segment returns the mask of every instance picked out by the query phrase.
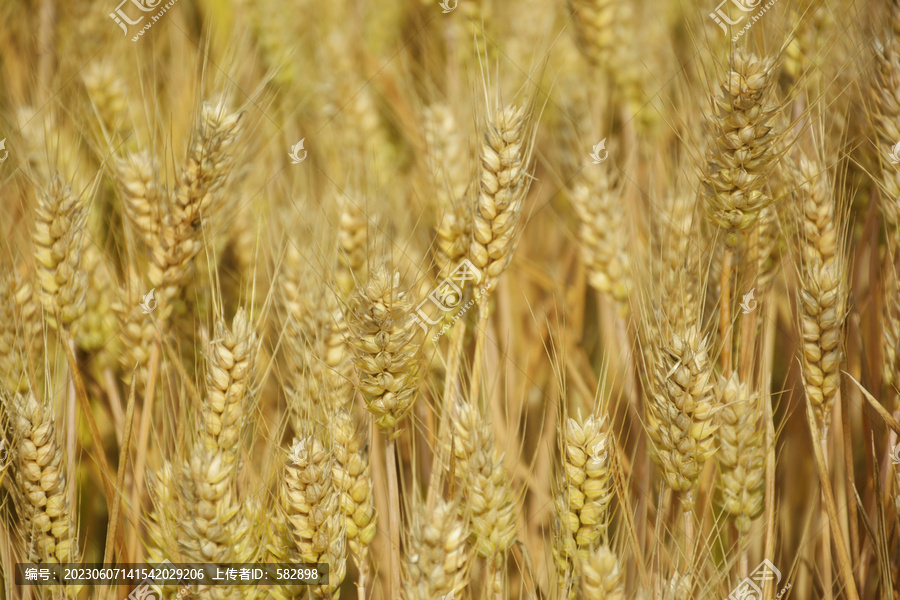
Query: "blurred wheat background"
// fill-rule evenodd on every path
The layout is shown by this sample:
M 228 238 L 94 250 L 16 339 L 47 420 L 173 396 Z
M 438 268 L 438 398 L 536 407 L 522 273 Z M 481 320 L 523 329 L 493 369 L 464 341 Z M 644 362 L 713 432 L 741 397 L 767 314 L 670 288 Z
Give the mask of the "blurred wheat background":
M 16 586 L 18 562 L 328 563 L 327 585 L 164 588 L 165 598 L 523 599 L 666 600 L 745 598 L 900 600 L 900 3 L 893 0 L 635 0 L 386 0 L 378 3 L 353 0 L 129 0 L 7 0 L 0 5 L 0 428 L 0 575 L 3 598 L 125 598 L 133 586 Z M 778 568 L 778 578 L 759 579 L 760 563 Z

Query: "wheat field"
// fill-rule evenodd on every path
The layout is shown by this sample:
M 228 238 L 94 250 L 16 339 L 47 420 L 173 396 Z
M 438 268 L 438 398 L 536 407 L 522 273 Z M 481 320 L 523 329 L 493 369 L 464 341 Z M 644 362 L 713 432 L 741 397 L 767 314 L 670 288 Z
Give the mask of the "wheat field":
M 900 600 L 900 0 L 393 0 L 123 0 L 6 0 L 0 4 L 0 595 L 9 599 L 64 598 L 491 600 Z M 327 574 L 309 584 L 142 581 L 140 576 L 39 586 L 23 579 L 26 566 L 167 564 L 327 566 Z

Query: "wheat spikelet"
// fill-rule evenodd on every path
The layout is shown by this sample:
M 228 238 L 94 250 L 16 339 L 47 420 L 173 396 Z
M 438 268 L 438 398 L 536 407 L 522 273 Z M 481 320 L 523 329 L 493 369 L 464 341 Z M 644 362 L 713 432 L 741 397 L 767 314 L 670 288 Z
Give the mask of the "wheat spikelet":
M 50 402 L 38 402 L 31 393 L 13 395 L 6 403 L 6 410 L 10 417 L 13 438 L 18 442 L 11 448 L 15 473 L 15 496 L 22 520 L 22 531 L 27 547 L 26 553 L 30 562 L 78 562 L 79 554 L 73 508 L 69 504 L 68 484 L 61 449 L 56 439 L 55 420 Z
M 830 423 L 831 408 L 840 385 L 840 375 L 842 326 L 846 312 L 847 292 L 846 259 L 841 238 L 840 219 L 833 196 L 834 191 L 828 175 L 823 166 L 800 155 L 798 167 L 803 182 L 796 193 L 800 229 L 798 266 L 800 283 L 799 293 L 800 325 L 802 337 L 802 362 L 805 388 L 809 400 L 813 406 L 820 426 L 826 431 Z
M 187 274 L 185 269 L 202 247 L 201 229 L 204 222 L 214 218 L 216 211 L 215 195 L 226 183 L 234 166 L 241 132 L 241 112 L 229 113 L 224 103 L 212 104 L 204 102 L 192 135 L 187 160 L 177 182 L 169 207 L 169 212 L 164 216 L 157 242 L 151 245 L 151 256 L 149 278 L 155 289 L 158 289 L 161 315 L 164 321 L 171 313 L 171 302 L 177 297 Z
M 415 339 L 418 330 L 413 317 L 413 305 L 407 298 L 407 294 L 399 290 L 399 272 L 392 278 L 386 269 L 381 268 L 372 274 L 365 288 L 358 288 L 350 300 L 347 317 L 350 343 L 354 350 L 353 360 L 359 379 L 359 386 L 369 410 L 375 417 L 376 422 L 386 433 L 394 430 L 412 408 L 417 391 L 421 359 L 421 346 Z
M 286 466 L 280 489 L 279 506 L 281 517 L 286 524 L 290 548 L 287 555 L 292 558 L 290 562 L 329 563 L 329 585 L 317 586 L 311 589 L 317 597 L 337 599 L 340 584 L 344 577 L 346 566 L 346 540 L 340 508 L 340 495 L 332 480 L 332 466 L 326 446 L 315 436 L 306 436 L 295 443 L 289 455 L 291 463 Z
M 582 598 L 596 600 L 625 600 L 624 581 L 624 572 L 621 568 L 616 554 L 607 546 L 601 545 L 580 560 L 580 583 Z
M 28 361 L 29 349 L 39 332 L 38 312 L 39 308 L 34 298 L 33 289 L 27 279 L 18 277 L 11 270 L 0 277 L 0 396 L 4 391 L 10 394 L 23 393 L 28 389 Z
M 625 213 L 620 206 L 621 191 L 606 171 L 588 168 L 582 171 L 582 175 L 572 187 L 570 198 L 579 220 L 579 236 L 582 246 L 582 259 L 587 266 L 590 285 L 602 293 L 609 294 L 617 303 L 620 314 L 626 314 L 632 285 L 630 260 L 627 253 L 628 235 Z
M 662 468 L 666 483 L 673 491 L 692 493 L 705 461 L 714 453 L 714 436 L 716 429 L 714 420 L 715 398 L 713 393 L 712 368 L 707 353 L 707 342 L 694 325 L 682 333 L 664 330 L 655 348 L 655 364 L 649 367 L 648 398 L 646 413 L 646 428 L 652 443 L 652 456 Z
M 496 113 L 486 126 L 480 152 L 481 163 L 478 189 L 474 213 L 472 240 L 469 249 L 469 259 L 482 273 L 477 274 L 474 283 L 489 289 L 511 261 L 516 242 L 516 229 L 521 214 L 522 204 L 530 184 L 529 168 L 530 152 L 528 137 L 528 117 L 525 109 L 508 106 Z
M 163 195 L 158 184 L 157 166 L 147 153 L 130 153 L 115 161 L 115 170 L 125 215 L 138 237 L 149 248 L 155 244 L 159 236 L 162 219 L 162 208 Z
M 752 520 L 758 517 L 764 508 L 765 462 L 764 431 L 762 397 L 753 397 L 748 384 L 739 381 L 738 373 L 733 373 L 727 381 L 720 381 L 717 391 L 721 408 L 717 416 L 718 427 L 716 433 L 717 452 L 716 457 L 719 468 L 718 487 L 724 509 L 734 519 L 740 534 L 749 533 Z
M 457 405 L 453 423 L 454 437 L 452 447 L 456 463 L 456 472 L 464 498 L 463 508 L 469 516 L 471 530 L 475 537 L 475 550 L 482 558 L 493 559 L 509 549 L 516 539 L 515 518 L 515 501 L 507 472 L 504 464 L 505 456 L 496 446 L 490 424 L 469 404 Z
M 761 210 L 772 201 L 764 187 L 778 155 L 776 150 L 779 134 L 771 125 L 779 106 L 773 103 L 772 91 L 775 81 L 775 62 L 771 59 L 763 59 L 736 47 L 732 60 L 731 67 L 721 82 L 720 92 L 714 99 L 713 114 L 709 117 L 711 142 L 707 155 L 707 166 L 701 176 L 704 189 L 706 211 L 713 224 L 726 231 L 726 243 L 732 248 L 738 245 L 738 233 L 751 227 L 758 220 Z
M 47 322 L 55 329 L 58 317 L 64 325 L 71 325 L 84 313 L 87 282 L 85 274 L 81 269 L 81 261 L 85 240 L 84 228 L 87 215 L 86 200 L 72 194 L 70 187 L 63 184 L 58 177 L 53 177 L 46 191 L 40 194 L 35 211 L 35 221 L 32 239 L 34 244 L 41 300 Z
M 609 520 L 608 510 L 612 497 L 610 462 L 608 447 L 611 442 L 603 420 L 591 415 L 580 424 L 574 419 L 568 419 L 565 436 L 564 472 L 567 502 L 562 507 L 561 519 L 575 539 L 575 547 L 584 555 L 595 546 L 601 536 L 605 535 Z
M 360 568 L 366 561 L 368 546 L 376 532 L 376 513 L 372 495 L 373 485 L 370 472 L 368 451 L 363 445 L 365 438 L 354 428 L 350 413 L 345 409 L 333 415 L 330 425 L 332 436 L 332 450 L 334 455 L 333 472 L 334 483 L 340 494 L 340 505 L 348 546 Z
M 366 280 L 367 266 L 367 227 L 368 223 L 366 215 L 356 201 L 346 198 L 342 203 L 338 232 L 338 264 L 335 276 L 339 287 L 347 296 L 357 286 Z
M 403 566 L 404 582 L 400 596 L 401 600 L 428 600 L 454 596 L 465 587 L 465 569 L 468 562 L 466 525 L 458 515 L 458 507 L 439 498 L 431 511 L 422 505 L 418 506 L 413 518 L 407 538 L 408 549 L 405 553 Z

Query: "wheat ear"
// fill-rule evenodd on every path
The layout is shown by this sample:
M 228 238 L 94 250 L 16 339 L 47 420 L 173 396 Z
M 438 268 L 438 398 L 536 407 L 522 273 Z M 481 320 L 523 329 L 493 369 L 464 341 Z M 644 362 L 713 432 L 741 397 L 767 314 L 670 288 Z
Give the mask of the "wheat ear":
M 562 507 L 561 519 L 574 538 L 577 550 L 584 556 L 595 546 L 600 538 L 605 535 L 609 520 L 608 510 L 612 499 L 612 486 L 609 451 L 611 440 L 603 419 L 590 416 L 581 423 L 572 418 L 568 419 L 565 436 L 565 456 L 564 469 L 567 503 Z
M 413 318 L 413 305 L 407 294 L 399 289 L 399 272 L 392 277 L 385 268 L 380 268 L 372 274 L 366 286 L 356 290 L 350 300 L 347 317 L 350 343 L 354 353 L 353 359 L 359 379 L 359 387 L 369 410 L 375 417 L 376 424 L 393 438 L 398 434 L 396 428 L 410 412 L 416 395 L 421 365 L 421 346 L 416 339 L 418 328 Z
M 705 461 L 714 454 L 714 436 L 716 429 L 714 418 L 715 398 L 713 391 L 712 368 L 707 352 L 707 341 L 694 325 L 679 333 L 664 327 L 656 346 L 655 364 L 650 367 L 649 392 L 646 413 L 646 428 L 651 441 L 652 457 L 662 468 L 665 481 L 671 490 L 687 494 L 688 504 L 692 504 L 692 494 Z
M 716 457 L 719 468 L 718 487 L 724 509 L 735 521 L 739 533 L 744 536 L 749 532 L 752 521 L 763 512 L 765 497 L 765 463 L 763 398 L 752 395 L 748 384 L 739 381 L 738 374 L 734 372 L 727 381 L 720 381 L 717 392 L 721 409 L 717 416 L 716 444 L 718 448 Z
M 800 227 L 799 238 L 799 303 L 802 340 L 802 362 L 806 392 L 815 412 L 819 426 L 825 435 L 830 424 L 832 404 L 840 386 L 840 376 L 842 328 L 846 313 L 847 293 L 847 263 L 842 241 L 841 219 L 835 204 L 834 189 L 824 166 L 801 155 L 798 160 L 798 169 L 803 182 L 796 193 Z
M 311 590 L 316 597 L 338 599 L 340 585 L 346 572 L 346 538 L 340 508 L 340 495 L 333 485 L 331 460 L 324 444 L 315 436 L 310 435 L 296 442 L 289 453 L 290 461 L 285 467 L 281 485 L 279 506 L 282 518 L 287 526 L 288 537 L 290 541 L 289 562 L 329 563 L 329 581 L 327 585 L 314 586 Z M 291 594 L 286 597 L 303 597 Z
M 900 184 L 900 169 L 895 165 L 886 162 L 900 138 L 900 58 L 900 40 L 897 36 L 898 23 L 900 25 L 900 7 L 892 3 L 890 10 L 892 23 L 895 29 L 882 44 L 875 45 L 874 56 L 874 75 L 869 91 L 872 107 L 871 114 L 877 139 L 878 158 L 880 167 L 875 178 L 881 190 L 881 207 L 884 217 L 893 229 L 895 236 L 900 235 Z
M 583 598 L 594 600 L 625 600 L 624 579 L 625 574 L 615 553 L 607 545 L 601 545 L 580 559 L 580 587 Z
M 599 291 L 612 297 L 616 303 L 620 315 L 626 315 L 632 286 L 630 260 L 627 252 L 628 238 L 626 215 L 621 206 L 621 190 L 606 170 L 584 169 L 571 191 L 570 198 L 579 222 L 579 238 L 581 243 L 582 259 L 587 266 L 590 285 Z
M 370 471 L 369 458 L 364 438 L 353 425 L 353 421 L 348 410 L 344 409 L 332 415 L 330 426 L 332 434 L 332 449 L 334 457 L 333 470 L 333 481 L 340 494 L 340 505 L 349 548 L 355 559 L 361 575 L 360 587 L 365 587 L 364 573 L 367 569 L 368 547 L 376 532 L 377 519 L 373 498 L 373 484 Z
M 504 465 L 505 455 L 496 447 L 491 426 L 471 403 L 461 403 L 456 406 L 453 418 L 454 437 L 447 450 L 452 450 L 455 460 L 455 474 L 463 491 L 463 509 L 468 515 L 476 553 L 487 561 L 489 593 L 493 598 L 501 598 L 503 591 L 503 556 L 516 540 L 516 505 L 508 473 Z
M 351 196 L 342 199 L 338 230 L 338 263 L 335 276 L 339 287 L 346 297 L 356 287 L 362 285 L 366 279 L 367 269 L 367 231 L 368 221 L 365 213 L 359 205 L 360 201 Z
M 423 127 L 426 146 L 424 161 L 434 186 L 438 209 L 440 213 L 436 232 L 437 236 L 434 252 L 435 260 L 441 277 L 447 277 L 466 256 L 471 239 L 472 227 L 471 205 L 466 195 L 468 184 L 467 158 L 464 145 L 451 111 L 445 105 L 433 105 L 426 109 Z
M 428 600 L 442 598 L 458 598 L 465 585 L 466 568 L 468 563 L 467 530 L 455 504 L 438 499 L 430 511 L 423 505 L 417 506 L 407 538 L 408 547 L 404 562 L 404 583 L 400 597 L 403 600 Z
M 23 393 L 28 390 L 28 362 L 30 344 L 36 339 L 40 329 L 38 313 L 39 309 L 34 297 L 32 285 L 26 279 L 15 276 L 11 271 L 0 278 L 0 394 L 6 392 L 10 394 Z
M 139 238 L 147 248 L 152 248 L 160 234 L 164 196 L 158 184 L 158 167 L 147 153 L 130 153 L 123 157 L 115 160 L 115 171 L 125 216 Z
M 86 237 L 84 229 L 87 217 L 87 198 L 74 196 L 69 186 L 63 184 L 56 175 L 50 182 L 47 189 L 40 194 L 35 211 L 33 239 L 41 299 L 47 322 L 53 327 L 57 327 L 57 317 L 65 325 L 70 325 L 82 315 L 85 309 L 85 297 L 87 286 L 86 276 L 81 269 L 81 260 Z
M 226 183 L 234 167 L 241 131 L 241 112 L 229 113 L 223 103 L 213 104 L 203 102 L 198 120 L 193 131 L 186 162 L 178 179 L 169 207 L 161 225 L 157 242 L 151 245 L 150 280 L 157 292 L 163 322 L 171 315 L 171 303 L 179 295 L 181 287 L 188 274 L 186 268 L 202 248 L 202 224 L 214 217 L 216 212 L 216 194 Z
M 18 442 L 11 448 L 15 475 L 15 497 L 23 521 L 21 530 L 25 536 L 28 560 L 32 562 L 78 562 L 79 556 L 74 508 L 69 504 L 69 493 L 61 449 L 58 442 L 52 405 L 49 401 L 39 402 L 31 393 L 14 395 L 6 403 L 6 411 L 10 416 L 13 438 Z

